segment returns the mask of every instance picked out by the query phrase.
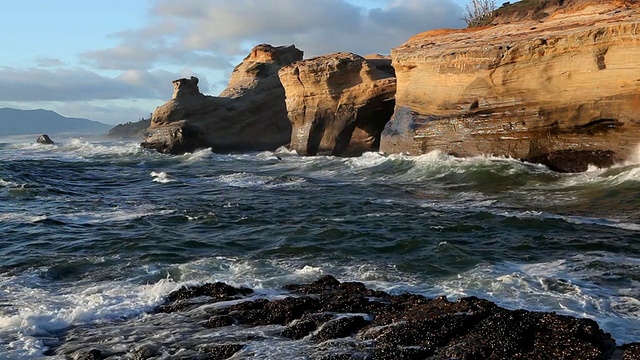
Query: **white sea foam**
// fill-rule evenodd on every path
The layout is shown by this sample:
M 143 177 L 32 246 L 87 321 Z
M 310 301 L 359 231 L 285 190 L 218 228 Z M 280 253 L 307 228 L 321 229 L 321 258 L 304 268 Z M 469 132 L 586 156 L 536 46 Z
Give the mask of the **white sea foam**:
M 92 285 L 81 285 L 65 289 L 51 290 L 44 288 L 33 288 L 31 280 L 14 277 L 0 277 L 1 297 L 5 303 L 0 310 L 0 352 L 13 359 L 32 358 L 42 353 L 45 349 L 38 337 L 45 334 L 59 331 L 73 325 L 113 321 L 136 316 L 161 304 L 165 295 L 180 285 L 166 279 L 150 285 L 137 285 L 119 281 Z
M 250 173 L 243 172 L 239 173 L 235 173 L 226 175 L 222 175 L 217 178 L 218 182 L 227 186 L 246 188 L 258 187 L 271 188 L 280 188 L 285 187 L 298 186 L 306 182 L 303 178 L 290 176 L 286 177 L 280 177 L 256 175 Z
M 0 187 L 12 187 L 18 185 L 15 183 L 10 181 L 6 181 L 2 179 L 0 179 Z
M 625 294 L 624 288 L 614 293 L 610 288 L 602 287 L 597 280 L 591 280 L 605 275 L 606 270 L 589 270 L 588 263 L 609 263 L 613 266 L 627 266 L 623 264 L 638 264 L 640 259 L 595 254 L 593 255 L 579 255 L 572 258 L 532 264 L 520 264 L 508 262 L 495 264 L 485 263 L 452 279 L 444 279 L 437 284 L 433 291 L 429 291 L 427 295 L 434 295 L 439 292 L 453 299 L 468 296 L 477 296 L 490 299 L 502 306 L 513 309 L 520 308 L 539 311 L 553 311 L 572 316 L 593 318 L 620 343 L 635 341 L 640 335 L 640 307 L 636 292 L 630 296 Z
M 66 213 L 60 213 L 53 215 L 46 215 L 46 219 L 58 221 L 63 223 L 82 224 L 100 224 L 114 222 L 133 220 L 150 216 L 161 216 L 173 213 L 173 210 L 157 210 L 150 206 L 142 206 L 142 207 L 123 209 L 116 208 L 112 209 L 106 209 L 102 211 L 86 211 Z
M 168 183 L 175 182 L 176 180 L 170 177 L 167 173 L 163 172 L 156 172 L 154 171 L 149 174 L 153 177 L 153 182 L 164 183 Z
M 189 163 L 197 162 L 200 161 L 212 158 L 213 154 L 210 147 L 206 149 L 204 149 L 196 151 L 192 153 L 187 153 L 179 156 L 179 159 L 180 158 Z
M 629 159 L 626 163 L 628 165 L 640 165 L 640 142 L 635 148 L 635 149 L 632 153 Z
M 14 143 L 10 145 L 10 149 L 16 150 L 2 154 L 2 160 L 46 159 L 59 159 L 67 161 L 84 160 L 95 157 L 112 155 L 119 156 L 144 154 L 149 152 L 141 148 L 138 143 L 130 142 L 116 142 L 97 139 L 71 138 L 64 138 L 60 139 L 56 139 L 56 145 L 43 146 L 34 142 L 24 143 Z
M 24 213 L 0 213 L 0 221 L 5 222 L 11 223 L 28 224 L 36 223 L 36 222 L 44 220 L 47 218 L 45 215 L 36 215 Z

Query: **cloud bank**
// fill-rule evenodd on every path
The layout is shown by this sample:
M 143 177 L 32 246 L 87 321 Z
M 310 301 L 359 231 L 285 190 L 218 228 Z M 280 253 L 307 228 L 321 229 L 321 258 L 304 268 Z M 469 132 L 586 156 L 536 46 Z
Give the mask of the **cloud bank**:
M 385 7 L 367 10 L 344 0 L 276 0 L 266 1 L 244 0 L 194 0 L 187 2 L 178 2 L 171 0 L 154 0 L 151 14 L 155 23 L 143 28 L 113 35 L 121 40 L 121 44 L 113 48 L 86 52 L 83 56 L 96 67 L 104 69 L 145 69 L 157 62 L 178 63 L 193 63 L 199 66 L 217 69 L 227 69 L 235 64 L 229 62 L 235 57 L 245 55 L 252 46 L 261 43 L 276 45 L 296 44 L 308 57 L 339 51 L 348 51 L 360 54 L 379 53 L 389 53 L 391 48 L 398 46 L 411 36 L 430 29 L 463 27 L 462 8 L 451 0 L 390 0 Z

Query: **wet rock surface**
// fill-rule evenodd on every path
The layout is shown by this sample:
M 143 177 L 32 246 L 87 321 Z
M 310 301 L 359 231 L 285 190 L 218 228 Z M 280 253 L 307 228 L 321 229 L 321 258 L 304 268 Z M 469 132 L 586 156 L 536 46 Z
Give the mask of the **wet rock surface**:
M 583 172 L 588 170 L 590 165 L 602 168 L 607 168 L 612 166 L 621 160 L 616 157 L 615 152 L 602 150 L 577 150 L 567 149 L 557 151 L 550 153 L 529 158 L 527 161 L 546 165 L 549 169 L 560 172 L 569 173 Z
M 179 342 L 173 349 L 171 343 L 135 345 L 124 351 L 121 345 L 102 344 L 74 350 L 71 358 L 94 359 L 114 359 L 118 358 L 145 359 L 177 358 L 184 359 L 215 359 L 260 357 L 260 353 L 253 349 L 256 343 L 275 343 L 284 348 L 303 349 L 304 358 L 317 359 L 620 359 L 640 359 L 640 345 L 632 344 L 617 348 L 614 340 L 593 321 L 550 313 L 504 309 L 487 300 L 469 297 L 453 302 L 443 297 L 432 299 L 413 294 L 394 295 L 366 288 L 362 283 L 341 282 L 330 276 L 325 276 L 310 284 L 288 285 L 284 294 L 267 298 L 246 288 L 237 288 L 221 283 L 182 288 L 168 295 L 166 303 L 147 316 L 174 316 L 182 321 L 194 323 L 200 337 L 208 333 L 224 334 L 212 341 L 189 348 Z M 66 355 L 65 346 L 49 354 Z M 68 337 L 89 335 L 76 332 Z
M 36 143 L 40 144 L 49 145 L 54 145 L 54 141 L 46 134 L 42 134 L 37 138 Z

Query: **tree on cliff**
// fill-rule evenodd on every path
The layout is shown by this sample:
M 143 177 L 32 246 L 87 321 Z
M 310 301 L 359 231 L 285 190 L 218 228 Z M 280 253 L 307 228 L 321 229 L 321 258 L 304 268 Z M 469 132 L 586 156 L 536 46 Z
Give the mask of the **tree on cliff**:
M 467 24 L 468 27 L 476 27 L 480 26 L 485 25 L 486 21 L 492 17 L 494 12 L 496 9 L 496 5 L 495 0 L 471 0 L 465 7 L 465 14 L 463 19 Z

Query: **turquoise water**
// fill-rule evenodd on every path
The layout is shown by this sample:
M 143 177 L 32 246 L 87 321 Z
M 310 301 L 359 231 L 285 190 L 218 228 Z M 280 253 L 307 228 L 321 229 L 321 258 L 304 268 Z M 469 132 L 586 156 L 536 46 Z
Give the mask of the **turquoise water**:
M 608 169 L 594 169 L 582 174 L 557 174 L 541 166 L 509 159 L 484 157 L 458 159 L 437 152 L 415 157 L 369 153 L 357 158 L 303 157 L 286 150 L 247 154 L 214 154 L 207 150 L 181 156 L 168 156 L 141 149 L 138 144 L 100 139 L 58 137 L 54 146 L 33 145 L 34 138 L 0 138 L 0 354 L 12 359 L 55 358 L 45 356 L 47 348 L 91 346 L 89 342 L 116 338 L 125 346 L 136 342 L 125 334 L 152 332 L 145 325 L 147 312 L 163 302 L 165 295 L 182 285 L 218 281 L 255 288 L 265 296 L 277 296 L 283 284 L 314 280 L 327 273 L 341 280 L 361 281 L 374 288 L 394 292 L 407 291 L 432 296 L 445 295 L 452 299 L 472 295 L 488 298 L 505 307 L 549 311 L 594 319 L 621 344 L 640 340 L 640 161 L 633 161 Z M 158 318 L 154 332 L 188 333 L 189 325 Z M 283 357 L 277 343 L 255 343 L 254 354 Z M 79 328 L 95 333 L 92 340 L 79 336 L 72 340 L 69 334 Z

